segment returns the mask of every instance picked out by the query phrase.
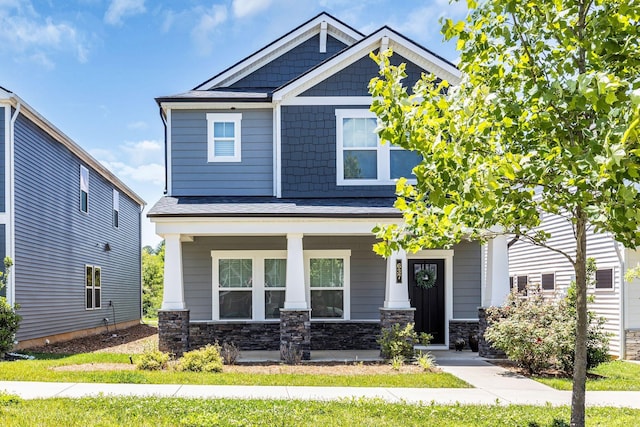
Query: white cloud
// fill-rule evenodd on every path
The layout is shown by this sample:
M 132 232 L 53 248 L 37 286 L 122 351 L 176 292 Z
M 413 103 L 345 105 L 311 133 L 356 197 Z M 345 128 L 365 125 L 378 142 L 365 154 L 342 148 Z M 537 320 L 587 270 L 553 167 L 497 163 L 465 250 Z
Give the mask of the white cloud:
M 122 25 L 123 21 L 123 18 L 133 16 L 144 13 L 146 10 L 144 4 L 144 0 L 112 0 L 105 14 L 104 19 L 106 23 L 113 25 Z
M 218 26 L 225 22 L 227 19 L 227 10 L 225 6 L 221 5 L 214 5 L 211 9 L 203 11 L 203 12 L 198 23 L 191 33 L 193 39 L 200 53 L 204 55 L 211 53 L 213 46 L 213 34 Z
M 76 55 L 79 62 L 87 62 L 89 49 L 83 42 L 83 35 L 70 23 L 56 21 L 50 17 L 41 17 L 35 10 L 30 2 L 19 2 L 7 0 L 0 0 L 0 53 L 11 52 L 17 60 L 26 59 L 40 64 L 46 68 L 52 68 L 56 65 L 51 57 L 58 52 L 71 52 Z
M 466 2 L 451 2 L 448 0 L 435 0 L 428 5 L 414 10 L 409 13 L 407 18 L 397 25 L 393 27 L 402 33 L 406 33 L 410 35 L 426 37 L 430 39 L 440 34 L 441 25 L 439 23 L 439 18 L 446 17 L 454 20 L 459 20 L 465 17 L 467 12 Z M 439 42 L 442 40 L 433 40 Z
M 134 181 L 159 185 L 164 184 L 164 164 L 153 163 L 135 166 L 128 165 L 122 162 L 112 162 L 100 161 L 103 165 L 117 176 L 125 182 L 128 178 Z
M 111 150 L 98 148 L 91 150 L 91 154 L 118 177 L 126 181 L 126 178 L 139 182 L 160 185 L 164 183 L 164 157 L 163 144 L 158 141 L 152 140 L 143 140 L 134 142 L 126 142 Z
M 233 0 L 232 6 L 234 15 L 239 18 L 242 18 L 246 16 L 252 15 L 268 8 L 272 0 Z
M 128 124 L 127 127 L 128 129 L 137 130 L 144 130 L 148 128 L 149 126 L 146 122 L 142 121 L 136 121 L 138 122 L 133 122 Z

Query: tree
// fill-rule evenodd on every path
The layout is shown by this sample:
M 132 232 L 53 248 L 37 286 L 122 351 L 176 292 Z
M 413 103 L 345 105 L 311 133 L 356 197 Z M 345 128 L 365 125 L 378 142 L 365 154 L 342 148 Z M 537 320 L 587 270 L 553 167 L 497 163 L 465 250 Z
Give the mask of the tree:
M 143 289 L 143 315 L 146 317 L 156 317 L 162 301 L 164 273 L 164 258 L 165 246 L 163 240 L 155 249 L 150 246 L 144 246 L 142 253 L 142 267 Z
M 371 108 L 381 121 L 378 130 L 381 139 L 421 153 L 424 159 L 414 170 L 418 183 L 409 186 L 405 180 L 398 182 L 396 207 L 403 211 L 404 225 L 381 226 L 375 230 L 383 241 L 374 248 L 383 255 L 401 247 L 413 252 L 421 248 L 446 247 L 465 239 L 485 241 L 499 233 L 508 233 L 561 254 L 574 266 L 576 285 L 576 336 L 571 425 L 584 425 L 587 315 L 586 270 L 586 232 L 590 228 L 598 232 L 608 232 L 627 247 L 635 247 L 640 243 L 639 220 L 640 147 L 637 138 L 623 138 L 631 123 L 640 85 L 640 3 L 634 0 L 558 0 L 542 2 L 522 2 L 514 0 L 468 1 L 469 14 L 464 22 L 443 21 L 443 33 L 447 39 L 457 38 L 462 78 L 456 88 L 431 76 L 425 76 L 413 86 L 411 95 L 401 82 L 405 68 L 390 66 L 387 54 L 376 57 L 381 65 L 380 77 L 372 80 L 369 87 L 374 99 Z M 562 215 L 574 230 L 575 248 L 551 247 L 548 234 L 538 228 L 544 214 Z

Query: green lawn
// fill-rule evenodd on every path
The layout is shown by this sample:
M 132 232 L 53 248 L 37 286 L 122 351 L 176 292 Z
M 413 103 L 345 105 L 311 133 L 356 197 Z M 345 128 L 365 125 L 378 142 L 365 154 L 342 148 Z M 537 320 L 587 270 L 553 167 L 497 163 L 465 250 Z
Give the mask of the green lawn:
M 322 375 L 298 374 L 201 373 L 181 372 L 171 370 L 158 372 L 137 370 L 131 371 L 120 370 L 106 371 L 55 371 L 51 368 L 60 366 L 93 363 L 119 363 L 130 364 L 129 355 L 100 353 L 65 356 L 48 354 L 37 355 L 38 359 L 29 361 L 0 362 L 0 380 L 21 380 L 55 382 L 88 382 L 154 384 L 201 384 L 239 385 L 340 386 L 383 387 L 461 388 L 470 387 L 467 383 L 447 373 L 393 374 L 367 375 Z
M 603 378 L 588 378 L 586 386 L 589 391 L 640 391 L 640 364 L 631 363 L 622 361 L 612 361 L 607 363 L 602 364 L 589 372 L 600 376 Z M 533 378 L 540 382 L 560 390 L 571 390 L 573 381 L 569 378 Z
M 110 398 L 23 400 L 0 395 L 0 416 L 3 426 L 120 426 L 306 426 L 311 425 L 334 426 L 423 426 L 427 425 L 448 426 L 568 426 L 570 414 L 568 407 L 498 406 L 452 406 L 391 404 L 376 400 L 347 400 L 336 402 L 298 401 L 233 400 L 226 399 L 204 400 L 198 399 L 132 398 L 128 397 Z M 587 408 L 587 426 L 634 426 L 640 418 L 640 410 L 613 408 Z

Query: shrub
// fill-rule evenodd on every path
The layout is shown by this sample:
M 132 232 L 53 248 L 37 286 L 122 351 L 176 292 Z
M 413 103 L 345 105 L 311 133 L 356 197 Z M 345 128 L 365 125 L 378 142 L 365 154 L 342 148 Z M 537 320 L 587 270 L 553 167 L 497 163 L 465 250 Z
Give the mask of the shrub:
M 225 365 L 234 365 L 238 359 L 240 351 L 236 345 L 233 343 L 224 342 L 220 349 L 221 356 Z
M 397 356 L 401 356 L 406 360 L 411 360 L 415 354 L 414 345 L 418 344 L 427 345 L 433 337 L 428 334 L 415 332 L 413 323 L 409 323 L 403 327 L 399 324 L 394 324 L 389 328 L 383 329 L 381 335 L 377 341 L 381 347 L 381 355 L 386 359 L 393 359 Z
M 18 305 L 11 306 L 7 301 L 5 297 L 0 297 L 0 359 L 2 359 L 5 353 L 9 351 L 13 348 L 17 331 L 22 317 L 15 312 L 20 306 Z M 4 261 L 5 271 L 0 273 L 0 289 L 5 287 L 13 263 L 10 257 L 5 257 Z
M 170 358 L 168 354 L 164 353 L 157 349 L 145 349 L 145 351 L 137 358 L 136 363 L 136 368 L 140 370 L 160 370 L 164 369 L 168 366 L 169 358 Z
M 218 345 L 213 345 L 209 344 L 204 347 L 199 349 L 190 351 L 184 354 L 180 361 L 179 366 L 181 371 L 202 372 L 222 372 L 223 366 L 223 362 Z
M 434 370 L 435 366 L 436 366 L 435 359 L 432 354 L 426 352 L 424 353 L 420 353 L 417 359 L 418 365 L 426 372 L 428 372 Z
M 391 365 L 393 370 L 399 371 L 404 364 L 405 359 L 404 358 L 404 357 L 400 355 L 395 355 L 391 360 Z

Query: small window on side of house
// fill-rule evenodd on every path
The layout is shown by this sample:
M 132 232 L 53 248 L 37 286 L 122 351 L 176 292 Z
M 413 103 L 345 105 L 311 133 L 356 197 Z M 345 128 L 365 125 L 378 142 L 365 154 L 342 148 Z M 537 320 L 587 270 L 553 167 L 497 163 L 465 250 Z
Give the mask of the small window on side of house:
M 89 184 L 89 172 L 87 168 L 83 166 L 80 166 L 80 211 L 88 214 L 88 206 Z
M 115 228 L 119 228 L 119 193 L 117 190 L 113 190 L 113 225 Z
M 596 272 L 596 282 L 595 289 L 613 289 L 613 271 L 612 267 L 607 269 L 598 269 Z
M 528 276 L 524 275 L 522 276 L 517 276 L 517 293 L 521 293 L 525 292 L 526 294 L 528 280 Z
M 85 310 L 101 309 L 101 268 L 97 266 L 85 265 Z
M 541 276 L 541 286 L 542 290 L 554 290 L 555 288 L 555 273 L 543 273 Z
M 241 125 L 242 113 L 209 113 L 206 115 L 207 125 L 207 156 L 208 162 L 241 162 Z

